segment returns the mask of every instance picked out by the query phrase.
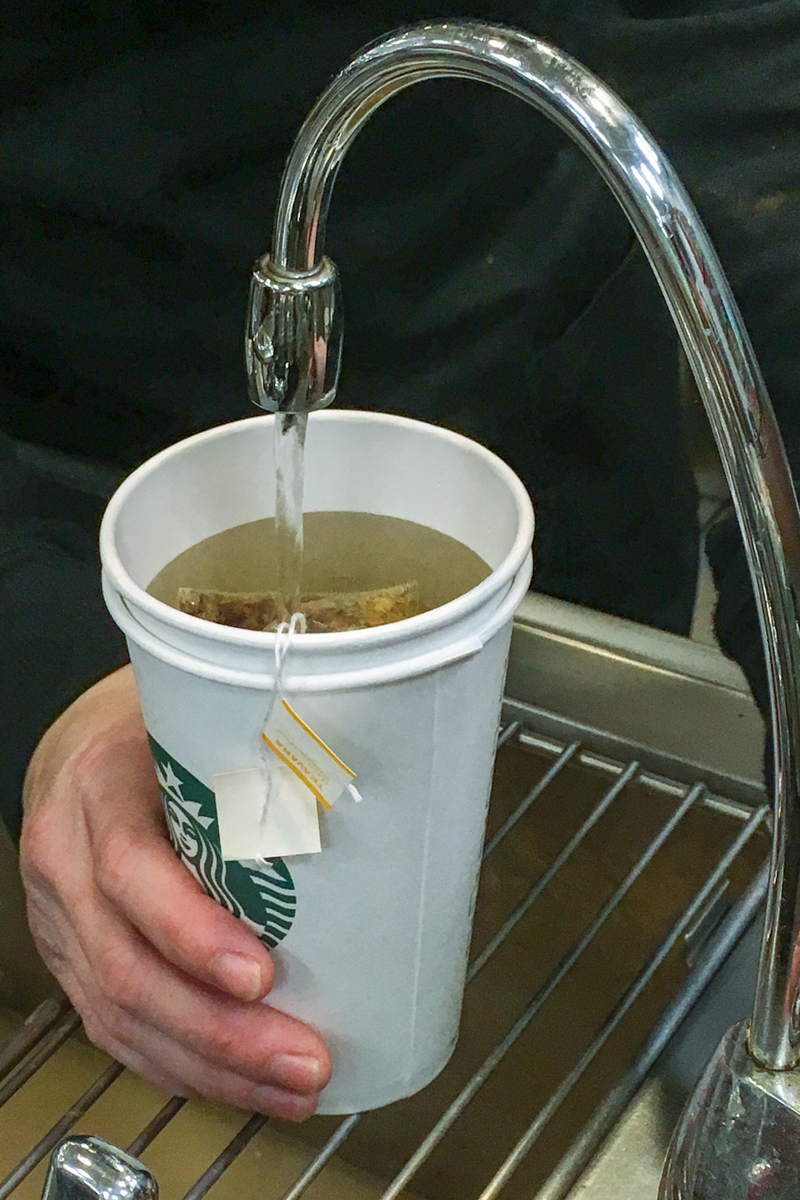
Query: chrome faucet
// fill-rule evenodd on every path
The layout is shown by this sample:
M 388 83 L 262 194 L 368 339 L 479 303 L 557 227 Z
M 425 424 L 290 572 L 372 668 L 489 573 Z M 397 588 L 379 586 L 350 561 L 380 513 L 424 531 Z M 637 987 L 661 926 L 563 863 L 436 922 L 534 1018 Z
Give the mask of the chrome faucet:
M 731 1032 L 704 1079 L 707 1088 L 714 1070 L 732 1086 L 717 1088 L 717 1100 L 732 1091 L 751 1090 L 752 1122 L 793 1130 L 795 1160 L 800 1159 L 800 988 L 800 515 L 785 453 L 766 388 L 731 290 L 699 217 L 664 154 L 638 119 L 602 81 L 572 58 L 534 36 L 472 20 L 423 23 L 392 34 L 363 49 L 331 83 L 303 124 L 283 173 L 271 251 L 254 268 L 246 335 L 246 356 L 252 400 L 292 421 L 334 401 L 341 357 L 341 321 L 336 267 L 322 254 L 328 205 L 341 160 L 366 121 L 386 100 L 418 81 L 446 76 L 485 81 L 521 98 L 554 121 L 590 158 L 622 206 L 655 273 L 691 367 L 717 443 L 744 540 L 759 615 L 769 678 L 775 755 L 775 818 L 770 884 L 753 1019 Z M 699 1116 L 696 1105 L 679 1129 L 663 1196 L 690 1196 L 697 1181 L 685 1165 L 696 1146 L 718 1146 L 719 1173 L 704 1176 L 708 1195 L 746 1197 L 755 1177 L 736 1191 L 735 1178 L 766 1162 L 747 1164 L 757 1142 L 733 1152 L 720 1136 L 707 1106 Z M 800 1194 L 789 1186 L 768 1192 L 771 1197 Z M 714 1118 L 729 1120 L 728 1109 Z
M 154 1177 L 142 1163 L 114 1146 L 96 1137 L 72 1136 L 61 1142 L 52 1155 L 42 1195 L 42 1200 L 158 1200 L 158 1188 Z

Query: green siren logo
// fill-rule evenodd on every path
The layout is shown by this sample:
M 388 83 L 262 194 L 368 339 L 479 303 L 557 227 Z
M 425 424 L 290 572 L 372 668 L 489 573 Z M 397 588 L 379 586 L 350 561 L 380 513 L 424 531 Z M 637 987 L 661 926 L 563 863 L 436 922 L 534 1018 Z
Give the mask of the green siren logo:
M 172 843 L 182 860 L 208 894 L 250 926 L 267 946 L 274 947 L 288 934 L 296 913 L 296 897 L 293 879 L 282 858 L 266 859 L 267 870 L 249 868 L 236 861 L 225 861 L 221 854 L 214 793 L 172 758 L 153 738 L 150 743 Z

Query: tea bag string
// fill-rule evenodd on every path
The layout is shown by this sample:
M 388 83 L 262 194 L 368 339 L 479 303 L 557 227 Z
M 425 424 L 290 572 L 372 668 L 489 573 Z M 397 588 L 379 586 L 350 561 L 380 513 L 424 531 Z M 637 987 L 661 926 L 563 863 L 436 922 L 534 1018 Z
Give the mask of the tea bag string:
M 300 611 L 293 613 L 289 622 L 284 621 L 277 627 L 275 639 L 274 653 L 275 667 L 274 684 L 268 708 L 262 727 L 262 734 L 266 729 L 267 725 L 273 714 L 275 707 L 283 698 L 283 684 L 287 660 L 292 641 L 298 632 L 304 635 L 307 625 L 305 614 Z
M 264 734 L 277 704 L 283 700 L 283 684 L 289 651 L 295 635 L 306 631 L 306 616 L 301 612 L 294 612 L 289 622 L 281 622 L 276 631 L 274 653 L 275 670 L 273 687 L 268 706 L 262 725 L 261 734 Z M 265 770 L 265 787 L 259 822 L 259 828 L 264 831 L 272 788 L 272 776 L 273 760 L 264 738 L 260 735 L 259 743 L 262 760 Z M 266 872 L 269 868 L 269 861 L 261 856 L 256 856 L 257 867 Z
M 277 704 L 283 701 L 284 681 L 287 662 L 292 643 L 297 633 L 305 633 L 307 624 L 305 615 L 301 612 L 295 612 L 289 622 L 282 622 L 277 628 L 274 648 L 275 666 L 274 684 L 267 711 L 262 724 L 262 734 L 265 732 Z M 263 831 L 266 821 L 272 787 L 272 771 L 274 760 L 263 736 L 258 739 L 263 763 L 265 768 L 266 784 L 259 822 L 259 826 Z M 354 801 L 360 802 L 363 797 L 352 782 L 346 790 Z M 254 861 L 261 870 L 268 870 L 270 861 L 258 855 Z

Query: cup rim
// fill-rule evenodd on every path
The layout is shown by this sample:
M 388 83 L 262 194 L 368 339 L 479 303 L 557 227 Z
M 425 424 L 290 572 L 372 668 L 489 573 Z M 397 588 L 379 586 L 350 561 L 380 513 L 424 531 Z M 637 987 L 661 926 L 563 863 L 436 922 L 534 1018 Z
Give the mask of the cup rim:
M 518 516 L 517 535 L 502 562 L 478 585 L 447 603 L 413 617 L 382 626 L 341 632 L 297 634 L 293 640 L 293 654 L 337 652 L 366 645 L 380 647 L 401 640 L 411 640 L 455 621 L 478 606 L 514 577 L 532 544 L 535 522 L 530 494 L 516 474 L 500 457 L 473 439 L 425 421 L 369 410 L 335 408 L 312 413 L 314 421 L 378 422 L 387 426 L 422 426 L 440 439 L 465 447 L 482 458 L 506 483 L 514 498 Z M 275 414 L 262 414 L 217 425 L 176 442 L 145 461 L 124 480 L 111 497 L 101 521 L 99 540 L 101 563 L 117 591 L 144 614 L 177 631 L 234 647 L 273 651 L 276 634 L 268 631 L 248 630 L 204 621 L 198 630 L 198 617 L 182 612 L 153 597 L 130 576 L 116 547 L 116 525 L 127 499 L 147 477 L 186 449 L 220 437 L 236 436 L 244 426 L 274 422 Z

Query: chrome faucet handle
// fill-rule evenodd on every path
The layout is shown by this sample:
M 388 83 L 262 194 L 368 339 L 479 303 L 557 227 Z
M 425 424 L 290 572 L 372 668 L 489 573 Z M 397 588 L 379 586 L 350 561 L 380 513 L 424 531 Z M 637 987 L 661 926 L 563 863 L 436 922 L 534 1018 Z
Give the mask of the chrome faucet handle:
M 158 1188 L 154 1177 L 142 1163 L 110 1144 L 96 1137 L 74 1136 L 63 1140 L 52 1155 L 42 1195 L 42 1200 L 158 1200 Z

